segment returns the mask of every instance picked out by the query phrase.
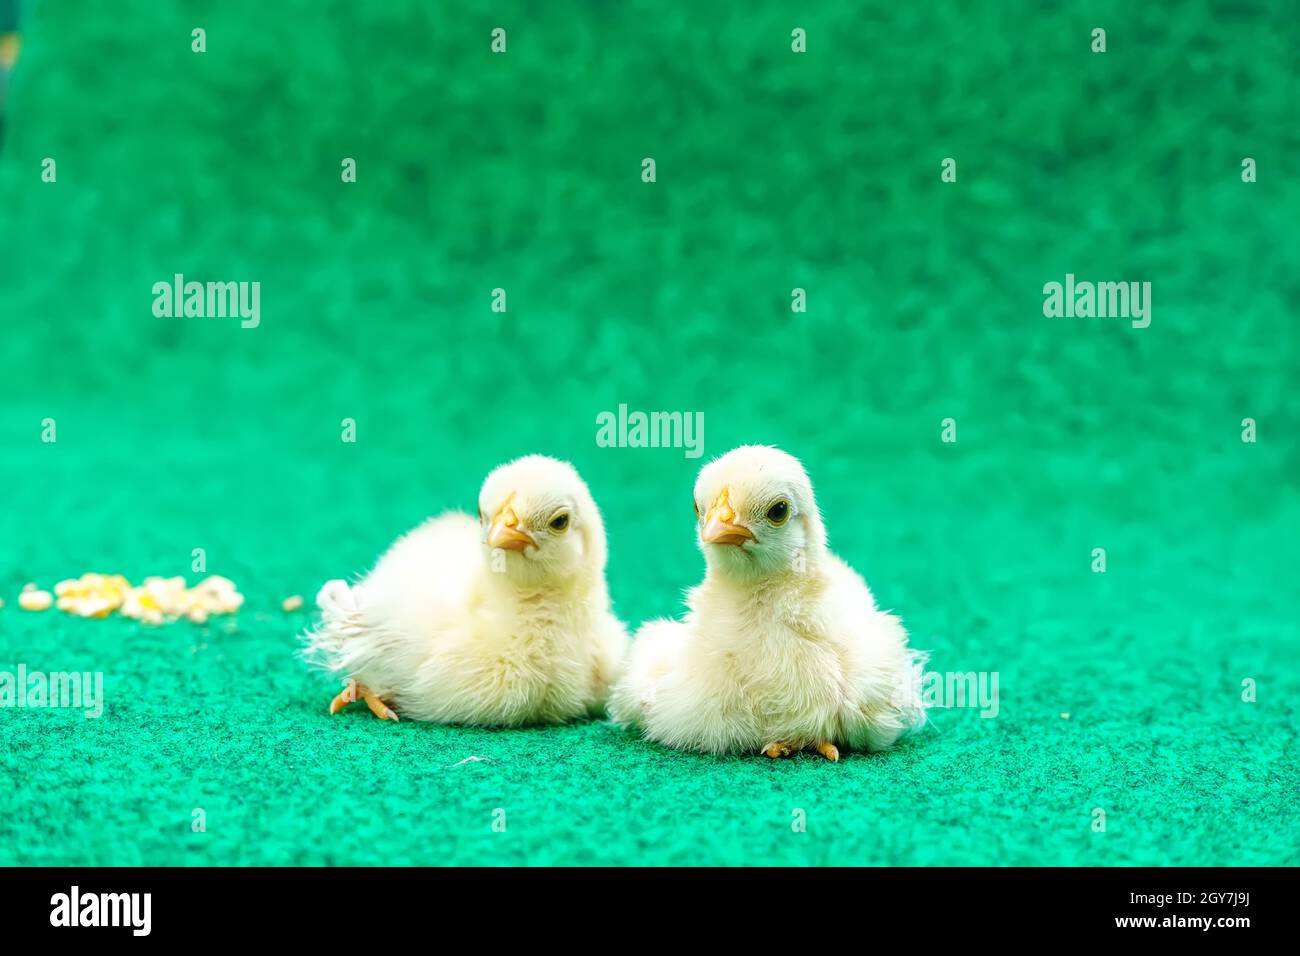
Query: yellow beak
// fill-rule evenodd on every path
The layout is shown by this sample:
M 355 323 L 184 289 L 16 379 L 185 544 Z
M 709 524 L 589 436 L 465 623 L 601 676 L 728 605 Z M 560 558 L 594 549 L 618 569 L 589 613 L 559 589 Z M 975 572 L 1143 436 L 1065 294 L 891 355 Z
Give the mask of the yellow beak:
M 728 489 L 724 488 L 710 507 L 705 516 L 704 527 L 701 533 L 702 540 L 709 543 L 726 544 L 741 546 L 747 541 L 756 540 L 754 535 L 746 528 L 735 523 L 736 516 L 728 501 Z
M 519 520 L 513 509 L 507 505 L 495 515 L 490 526 L 487 541 L 490 547 L 523 552 L 529 546 L 536 546 L 534 539 L 528 534 L 518 528 Z

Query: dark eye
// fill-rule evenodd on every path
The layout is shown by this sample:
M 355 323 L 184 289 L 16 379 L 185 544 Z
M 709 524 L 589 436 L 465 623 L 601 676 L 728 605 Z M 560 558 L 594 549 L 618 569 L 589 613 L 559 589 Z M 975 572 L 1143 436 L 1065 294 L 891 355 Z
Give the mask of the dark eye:
M 790 506 L 788 502 L 784 500 L 778 500 L 770 506 L 766 513 L 767 518 L 773 525 L 781 525 L 786 521 L 789 515 Z
M 553 531 L 562 532 L 568 529 L 570 518 L 568 513 L 560 513 L 551 519 L 549 526 Z
M 693 506 L 695 515 L 697 519 L 700 517 L 700 510 L 697 502 L 693 500 Z

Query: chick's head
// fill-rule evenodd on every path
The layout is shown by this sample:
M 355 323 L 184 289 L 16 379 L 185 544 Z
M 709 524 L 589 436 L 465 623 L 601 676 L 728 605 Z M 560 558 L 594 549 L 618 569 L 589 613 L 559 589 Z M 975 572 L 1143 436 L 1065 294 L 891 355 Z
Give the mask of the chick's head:
M 693 492 L 699 542 L 710 568 L 735 578 L 751 579 L 782 572 L 802 571 L 825 550 L 825 533 L 809 479 L 801 463 L 791 455 L 769 446 L 740 446 L 706 465 L 701 471 Z
M 530 455 L 499 466 L 486 477 L 479 496 L 479 518 L 491 567 L 521 586 L 545 586 L 603 574 L 606 557 L 605 534 L 602 519 L 586 484 L 570 464 L 541 455 Z

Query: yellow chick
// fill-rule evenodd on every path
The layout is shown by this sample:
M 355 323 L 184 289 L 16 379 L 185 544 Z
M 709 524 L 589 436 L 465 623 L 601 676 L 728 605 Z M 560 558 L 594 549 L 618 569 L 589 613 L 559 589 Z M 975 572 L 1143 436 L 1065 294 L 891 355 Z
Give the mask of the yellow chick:
M 879 609 L 865 581 L 830 551 L 809 478 L 799 460 L 773 447 L 743 446 L 704 466 L 694 490 L 698 538 L 708 566 L 704 580 L 687 593 L 688 613 L 682 621 L 655 620 L 640 628 L 609 700 L 612 719 L 672 748 L 711 753 L 761 752 L 775 759 L 811 748 L 834 762 L 841 748 L 879 751 L 926 722 L 919 681 L 925 656 L 908 649 L 907 635 L 899 619 Z
M 349 678 L 346 688 L 331 702 L 331 714 L 361 698 L 378 717 L 496 726 L 559 722 L 600 713 L 627 640 L 625 628 L 613 614 L 605 580 L 606 542 L 602 517 L 586 485 L 571 464 L 535 454 L 500 466 L 486 477 L 479 498 L 479 520 L 455 511 L 430 520 L 396 541 L 367 576 L 352 587 L 340 579 L 326 583 L 317 598 L 323 622 L 308 638 L 307 658 Z

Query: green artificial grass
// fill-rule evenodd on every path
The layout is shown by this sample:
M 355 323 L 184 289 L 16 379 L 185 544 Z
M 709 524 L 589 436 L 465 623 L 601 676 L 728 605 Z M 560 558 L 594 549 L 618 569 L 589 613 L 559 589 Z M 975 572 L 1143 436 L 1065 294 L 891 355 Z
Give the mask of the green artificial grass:
M 9 85 L 0 169 L 0 481 L 0 670 L 103 671 L 104 717 L 57 709 L 0 709 L 0 864 L 1295 864 L 1300 857 L 1296 759 L 1300 568 L 1297 101 L 1294 19 L 1284 4 L 1020 3 L 981 12 L 964 3 L 752 5 L 730 11 L 647 3 L 471 4 L 434 12 L 427 3 L 43 2 L 24 5 L 23 54 Z M 510 731 L 379 723 L 363 709 L 327 716 L 335 685 L 301 666 L 294 641 L 311 617 L 279 610 L 281 598 L 363 570 L 396 535 L 444 507 L 472 508 L 481 477 L 501 460 L 538 450 L 574 461 L 606 512 L 615 607 L 630 624 L 680 611 L 681 593 L 702 575 L 688 499 L 698 465 L 679 449 L 598 448 L 595 416 L 619 407 L 704 412 L 706 457 L 747 441 L 778 443 L 807 463 L 836 548 L 904 620 L 936 672 L 998 672 L 999 713 L 939 708 L 927 733 L 889 753 L 824 760 L 689 756 L 636 740 L 604 722 Z M 155 627 L 18 610 L 18 590 L 90 571 L 189 576 L 193 548 L 248 596 L 237 618 Z M 1042 286 L 1066 276 L 1153 282 L 1152 324 L 1043 317 Z M 196 280 L 261 281 L 261 323 L 153 316 L 151 287 L 179 273 Z M 508 29 L 508 53 L 489 52 L 495 26 Z M 793 27 L 807 29 L 808 53 L 790 53 Z M 1108 52 L 1090 52 L 1093 27 L 1108 29 Z M 340 182 L 341 158 L 357 159 L 357 183 Z M 808 313 L 790 313 L 794 287 L 807 289 Z M 940 182 L 943 158 L 957 158 L 958 182 Z M 193 27 L 207 29 L 207 53 L 190 52 Z M 640 181 L 642 158 L 657 159 L 657 183 Z M 1240 181 L 1244 156 L 1257 160 L 1258 182 Z M 940 442 L 942 419 L 956 419 L 957 443 Z M 507 290 L 508 312 L 491 311 L 492 289 Z M 57 183 L 40 181 L 44 158 L 57 160 Z M 355 444 L 340 441 L 342 419 L 358 423 Z

